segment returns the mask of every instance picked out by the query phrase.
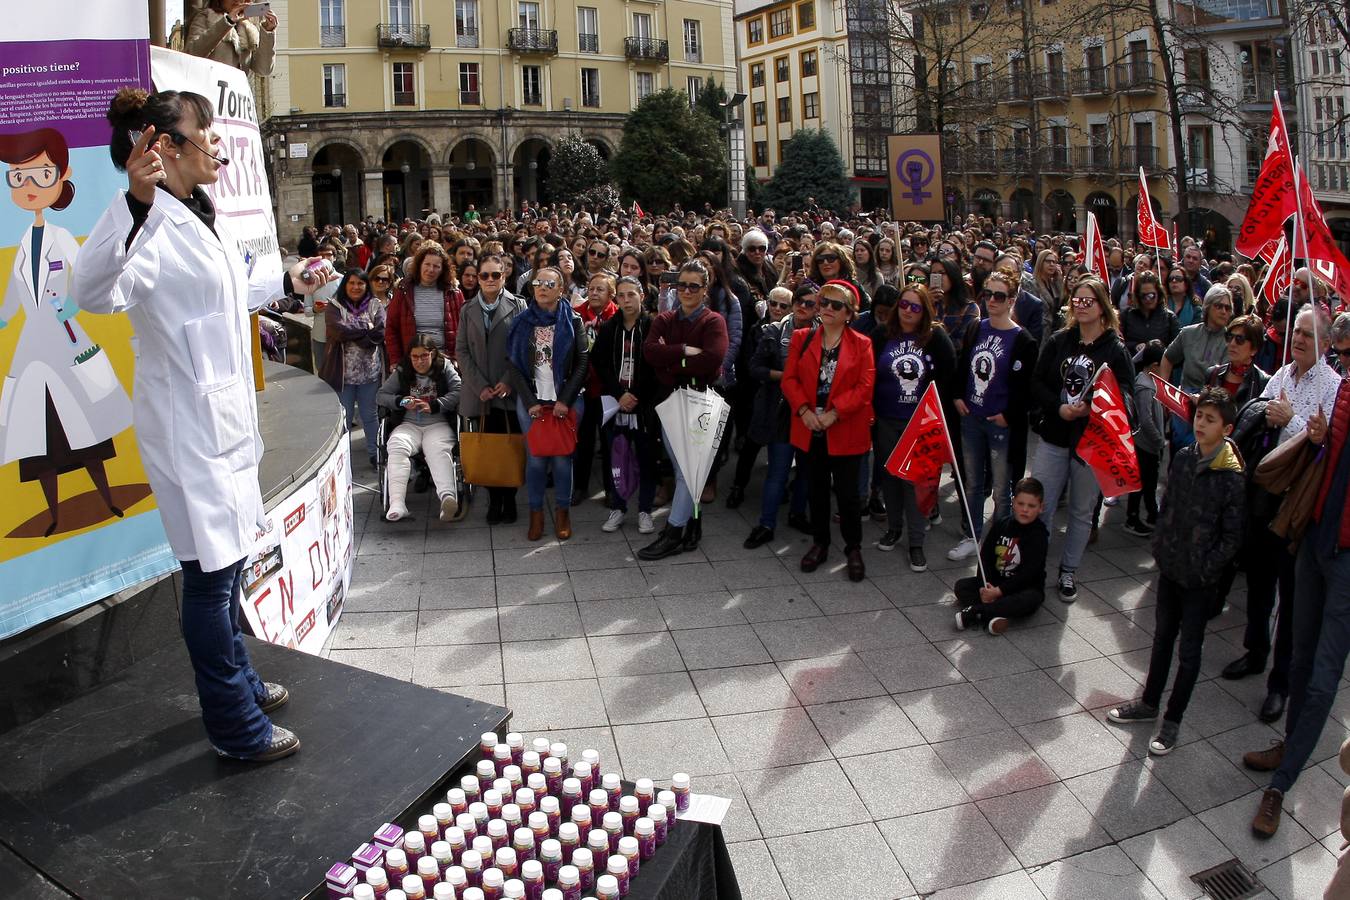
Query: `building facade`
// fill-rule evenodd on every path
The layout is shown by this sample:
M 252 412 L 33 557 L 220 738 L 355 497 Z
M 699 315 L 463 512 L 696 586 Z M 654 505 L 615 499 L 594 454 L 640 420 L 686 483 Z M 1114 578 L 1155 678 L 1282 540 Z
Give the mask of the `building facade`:
M 1350 255 L 1350 121 L 1346 114 L 1350 104 L 1350 49 L 1330 19 L 1325 4 L 1309 4 L 1298 11 L 1291 33 L 1294 45 L 1294 68 L 1299 89 L 1299 107 L 1307 113 L 1301 120 L 1298 143 L 1308 177 L 1331 228 L 1343 251 Z
M 580 134 L 608 158 L 618 149 L 625 117 L 643 96 L 667 86 L 696 93 L 710 77 L 732 86 L 736 75 L 729 0 L 510 0 L 493 4 L 483 0 L 272 0 L 279 18 L 277 63 L 268 88 L 266 134 L 273 159 L 279 222 L 284 240 L 309 223 L 351 222 L 366 216 L 387 219 L 417 218 L 431 211 L 492 210 L 547 198 L 546 176 L 551 147 L 564 134 Z

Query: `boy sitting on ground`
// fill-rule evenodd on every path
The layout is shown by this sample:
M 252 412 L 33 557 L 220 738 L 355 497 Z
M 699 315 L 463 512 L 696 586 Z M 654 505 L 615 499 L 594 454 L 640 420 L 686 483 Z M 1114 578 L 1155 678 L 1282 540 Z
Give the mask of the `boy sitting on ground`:
M 1042 511 L 1044 492 L 1042 482 L 1027 476 L 1015 484 L 1011 514 L 994 523 L 983 541 L 980 558 L 989 581 L 986 585 L 976 576 L 959 579 L 954 588 L 960 609 L 955 616 L 956 628 L 986 627 L 990 634 L 999 635 L 1006 631 L 1009 619 L 1028 617 L 1043 603 L 1045 575 L 1049 536 L 1046 528 L 1039 518 Z
M 1180 449 L 1173 458 L 1152 547 L 1158 570 L 1156 621 L 1149 669 L 1142 698 L 1109 711 L 1109 720 L 1120 725 L 1155 721 L 1173 655 L 1173 645 L 1180 637 L 1178 669 L 1162 725 L 1148 747 L 1151 755 L 1166 755 L 1175 748 L 1183 715 L 1199 675 L 1205 627 L 1217 595 L 1217 586 L 1225 569 L 1235 558 L 1243 539 L 1245 491 L 1242 460 L 1236 446 L 1228 438 L 1238 414 L 1232 399 L 1222 387 L 1203 388 L 1197 399 L 1192 420 L 1196 443 Z

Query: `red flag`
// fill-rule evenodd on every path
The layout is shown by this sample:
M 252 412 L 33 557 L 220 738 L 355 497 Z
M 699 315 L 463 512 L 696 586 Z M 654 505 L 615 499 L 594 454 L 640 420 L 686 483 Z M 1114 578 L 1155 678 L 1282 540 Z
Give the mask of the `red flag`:
M 1270 304 L 1278 303 L 1288 293 L 1293 272 L 1292 258 L 1285 238 L 1282 234 L 1277 243 L 1274 255 L 1269 261 L 1269 266 L 1261 286 L 1261 296 Z
M 1156 374 L 1151 374 L 1155 387 L 1157 400 L 1165 408 L 1188 423 L 1193 419 L 1193 402 L 1190 396 L 1178 387 L 1171 384 Z
M 634 214 L 639 220 L 643 218 L 645 214 L 640 206 L 635 199 L 633 206 L 633 210 Z
M 893 475 L 911 482 L 915 485 L 919 508 L 927 516 L 936 505 L 939 478 L 944 464 L 954 464 L 952 446 L 934 382 L 930 382 L 922 397 L 918 408 L 904 430 L 894 450 L 885 463 L 885 469 Z
M 1166 227 L 1155 220 L 1143 167 L 1139 169 L 1139 194 L 1137 220 L 1137 230 L 1141 244 L 1163 250 L 1171 250 L 1171 245 Z
M 1279 235 L 1287 218 L 1296 211 L 1292 154 L 1279 96 L 1276 91 L 1266 154 L 1235 244 L 1238 250 L 1248 257 L 1255 257 L 1263 245 Z
M 1077 445 L 1078 456 L 1091 468 L 1105 497 L 1109 498 L 1124 495 L 1141 489 L 1141 479 L 1128 416 L 1119 385 L 1111 369 L 1104 364 L 1099 369 L 1095 378 L 1087 426 Z
M 1085 263 L 1091 272 L 1108 285 L 1110 285 L 1109 265 L 1104 243 L 1094 211 L 1087 211 L 1087 229 L 1084 247 L 1085 253 Z
M 1283 231 L 1282 230 L 1278 238 L 1273 238 L 1265 243 L 1257 253 L 1257 257 L 1265 261 L 1268 265 L 1273 264 L 1280 251 L 1280 246 L 1285 240 Z
M 1304 255 L 1310 265 L 1324 280 L 1333 285 L 1342 300 L 1350 298 L 1350 261 L 1342 254 L 1333 237 L 1322 211 L 1311 190 L 1307 176 L 1300 168 L 1298 179 L 1305 251 Z

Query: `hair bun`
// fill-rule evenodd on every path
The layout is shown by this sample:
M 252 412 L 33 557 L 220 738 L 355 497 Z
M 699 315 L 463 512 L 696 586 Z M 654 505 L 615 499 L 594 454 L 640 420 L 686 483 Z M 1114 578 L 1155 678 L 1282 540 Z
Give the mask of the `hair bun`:
M 132 127 L 140 125 L 143 121 L 144 109 L 149 99 L 149 93 L 143 89 L 131 87 L 123 87 L 116 93 L 111 102 L 107 116 L 108 121 L 115 127 Z

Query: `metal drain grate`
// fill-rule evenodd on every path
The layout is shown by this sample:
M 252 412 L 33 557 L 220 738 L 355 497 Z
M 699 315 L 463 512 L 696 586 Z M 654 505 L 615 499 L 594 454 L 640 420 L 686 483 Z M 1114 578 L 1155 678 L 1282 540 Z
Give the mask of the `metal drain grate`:
M 1191 880 L 1205 892 L 1206 896 L 1215 900 L 1244 900 L 1255 896 L 1263 891 L 1264 887 L 1250 870 L 1237 859 L 1233 859 L 1191 876 Z

